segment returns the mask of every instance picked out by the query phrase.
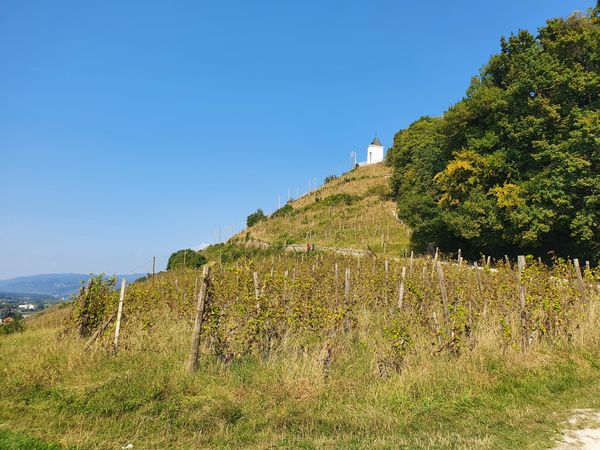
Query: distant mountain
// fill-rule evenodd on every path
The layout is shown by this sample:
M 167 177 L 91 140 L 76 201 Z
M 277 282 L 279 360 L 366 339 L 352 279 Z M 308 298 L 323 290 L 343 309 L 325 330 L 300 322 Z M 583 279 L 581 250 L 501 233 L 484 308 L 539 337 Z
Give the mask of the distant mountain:
M 24 293 L 18 293 L 12 292 L 0 291 L 0 302 L 6 301 L 14 303 L 27 301 L 36 302 L 50 301 L 51 302 L 58 301 L 58 298 L 54 296 L 46 294 Z
M 62 298 L 77 292 L 81 285 L 81 281 L 86 282 L 90 278 L 89 274 L 66 273 L 68 274 L 42 274 L 30 276 L 20 277 L 4 280 L 0 280 L 0 291 L 5 291 L 14 294 L 39 294 Z M 116 275 L 120 278 L 125 277 L 128 283 L 146 275 L 147 274 L 127 274 L 125 275 Z

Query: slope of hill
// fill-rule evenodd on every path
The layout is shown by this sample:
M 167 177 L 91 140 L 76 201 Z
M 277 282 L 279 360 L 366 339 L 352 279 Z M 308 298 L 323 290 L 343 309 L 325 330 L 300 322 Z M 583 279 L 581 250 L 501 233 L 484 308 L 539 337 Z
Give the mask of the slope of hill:
M 400 253 L 407 248 L 409 241 L 409 229 L 395 217 L 396 205 L 390 198 L 389 180 L 393 170 L 382 163 L 356 168 L 329 182 L 312 192 L 292 201 L 269 217 L 234 237 L 233 242 L 254 240 L 281 245 L 314 243 L 318 247 L 337 247 L 363 249 L 370 248 L 376 252 Z

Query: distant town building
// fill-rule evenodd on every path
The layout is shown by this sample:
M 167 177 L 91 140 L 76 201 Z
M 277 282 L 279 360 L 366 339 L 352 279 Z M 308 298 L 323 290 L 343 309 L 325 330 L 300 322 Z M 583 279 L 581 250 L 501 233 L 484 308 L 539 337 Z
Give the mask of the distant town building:
M 380 163 L 380 162 L 384 161 L 384 152 L 385 154 L 384 148 L 376 135 L 373 140 L 367 149 L 367 160 L 358 164 L 361 166 L 372 164 Z
M 35 305 L 30 303 L 26 304 L 22 304 L 18 305 L 18 308 L 24 310 L 33 310 L 35 309 Z

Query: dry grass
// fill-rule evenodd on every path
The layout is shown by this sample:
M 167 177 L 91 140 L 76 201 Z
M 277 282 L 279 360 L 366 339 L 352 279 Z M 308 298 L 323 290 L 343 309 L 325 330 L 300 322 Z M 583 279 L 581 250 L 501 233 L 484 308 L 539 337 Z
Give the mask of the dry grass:
M 247 231 L 251 238 L 270 243 L 281 243 L 294 244 L 312 242 L 319 246 L 365 249 L 368 244 L 376 252 L 383 252 L 382 235 L 387 253 L 399 255 L 409 246 L 409 229 L 395 218 L 395 203 L 387 198 L 389 194 L 389 178 L 393 170 L 381 163 L 358 168 L 345 174 L 311 193 L 291 202 L 295 212 L 290 216 L 273 217 L 254 226 Z M 349 204 L 342 203 L 328 204 L 327 199 L 339 194 L 353 195 L 353 201 Z M 241 233 L 234 240 L 243 240 L 247 233 Z

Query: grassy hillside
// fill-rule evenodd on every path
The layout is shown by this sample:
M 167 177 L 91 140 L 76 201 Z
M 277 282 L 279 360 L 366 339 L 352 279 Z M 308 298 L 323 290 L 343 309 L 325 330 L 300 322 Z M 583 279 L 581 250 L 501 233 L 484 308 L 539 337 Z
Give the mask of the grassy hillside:
M 395 218 L 396 202 L 389 200 L 391 169 L 383 164 L 375 164 L 358 168 L 346 173 L 321 187 L 315 191 L 291 202 L 292 211 L 273 214 L 270 218 L 257 224 L 235 238 L 240 240 L 249 238 L 274 244 L 305 244 L 309 242 L 315 243 L 317 247 L 339 247 L 365 249 L 369 245 L 375 252 L 383 252 L 385 246 L 388 253 L 399 254 L 408 246 L 408 228 Z
M 77 331 L 82 320 L 99 324 L 116 311 L 116 292 L 54 308 L 28 321 L 27 331 L 0 337 L 0 448 L 19 448 L 19 442 L 31 442 L 45 449 L 44 442 L 85 449 L 120 448 L 132 442 L 136 448 L 473 448 L 496 449 L 549 448 L 572 407 L 600 407 L 600 315 L 598 311 L 598 273 L 586 272 L 583 300 L 572 265 L 560 262 L 550 269 L 529 260 L 521 279 L 527 294 L 526 306 L 520 308 L 517 269 L 499 262 L 494 271 L 486 267 L 477 278 L 474 271 L 450 262 L 443 264 L 445 300 L 431 259 L 391 259 L 386 266 L 384 259 L 360 258 L 317 252 L 309 255 L 275 254 L 214 267 L 210 279 L 209 302 L 202 333 L 199 371 L 191 375 L 186 372 L 200 272 L 190 269 L 173 271 L 127 287 L 119 353 L 111 352 L 114 322 L 89 349 Z M 399 306 L 402 267 L 406 267 L 405 294 Z

